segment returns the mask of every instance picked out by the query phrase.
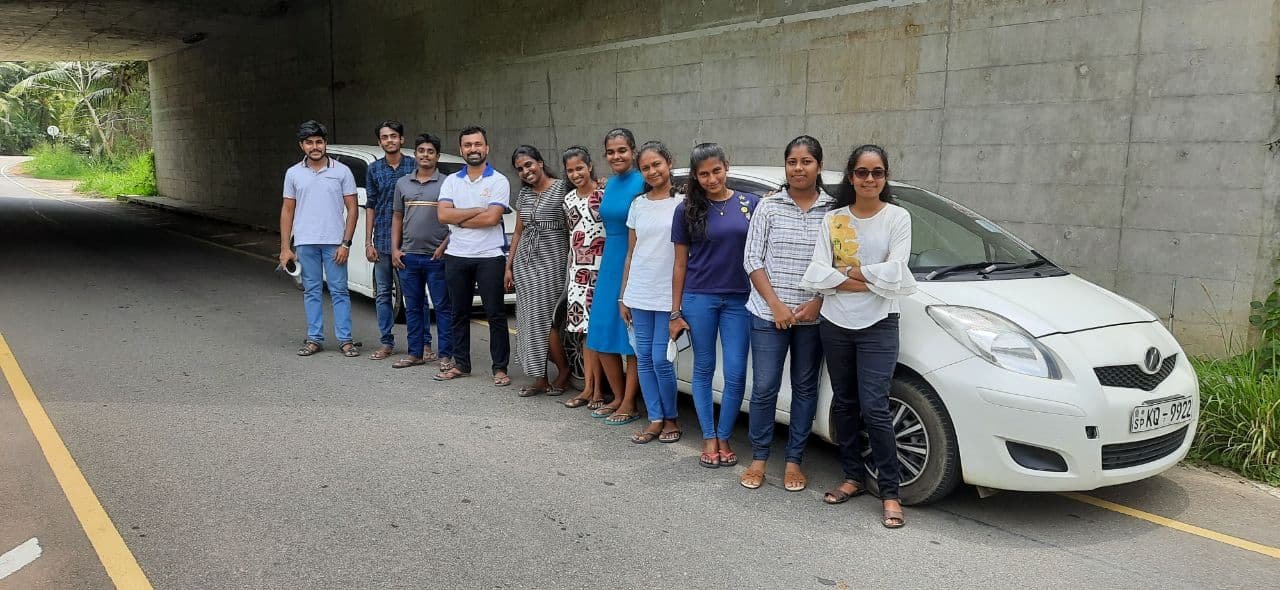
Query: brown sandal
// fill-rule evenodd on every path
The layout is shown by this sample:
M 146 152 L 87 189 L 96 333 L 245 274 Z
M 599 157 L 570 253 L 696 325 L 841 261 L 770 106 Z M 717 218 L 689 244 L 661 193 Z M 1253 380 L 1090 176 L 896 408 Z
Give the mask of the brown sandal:
M 438 381 L 446 381 L 468 377 L 470 376 L 470 373 L 465 373 L 455 367 L 452 367 L 433 376 L 433 380 Z
M 349 341 L 341 343 L 339 348 L 344 356 L 350 358 L 358 357 L 360 354 L 359 346 L 353 342 Z
M 796 492 L 803 491 L 807 486 L 807 477 L 801 472 L 797 470 L 793 471 L 784 471 L 784 489 L 790 492 Z
M 379 348 L 370 354 L 370 359 L 375 360 L 385 360 L 393 354 L 393 347 L 384 345 Z
M 902 528 L 906 522 L 902 510 L 891 510 L 885 509 L 883 512 L 882 525 L 886 528 L 893 529 Z
M 860 483 L 850 480 L 846 480 L 839 486 L 826 492 L 823 499 L 826 504 L 838 504 L 846 502 L 850 499 L 866 492 L 866 490 Z M 854 486 L 854 490 L 850 492 L 846 491 L 841 487 L 845 484 L 850 484 Z
M 437 353 L 435 353 L 429 346 L 424 348 L 422 359 L 425 361 L 434 361 L 438 359 Z
M 306 340 L 296 354 L 304 357 L 313 355 L 323 350 L 323 346 L 319 343 L 311 340 Z
M 740 476 L 740 484 L 747 489 L 757 489 L 763 486 L 765 479 L 765 473 L 763 469 L 748 469 Z
M 398 369 L 416 366 L 425 365 L 426 361 L 423 359 L 410 356 L 399 360 L 392 364 L 392 368 Z

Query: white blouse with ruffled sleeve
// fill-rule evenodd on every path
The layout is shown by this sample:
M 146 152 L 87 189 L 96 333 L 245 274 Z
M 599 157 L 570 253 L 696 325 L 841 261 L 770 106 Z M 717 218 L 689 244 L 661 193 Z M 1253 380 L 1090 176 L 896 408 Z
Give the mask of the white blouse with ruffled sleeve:
M 915 293 L 916 283 L 908 265 L 911 246 L 911 215 L 901 206 L 887 204 L 870 218 L 858 218 L 847 206 L 827 212 L 821 226 L 813 257 L 800 283 L 803 288 L 824 295 L 821 316 L 831 322 L 846 329 L 864 329 L 899 311 L 898 298 Z M 848 279 L 835 267 L 859 266 L 870 291 L 864 292 L 839 291 L 835 288 Z

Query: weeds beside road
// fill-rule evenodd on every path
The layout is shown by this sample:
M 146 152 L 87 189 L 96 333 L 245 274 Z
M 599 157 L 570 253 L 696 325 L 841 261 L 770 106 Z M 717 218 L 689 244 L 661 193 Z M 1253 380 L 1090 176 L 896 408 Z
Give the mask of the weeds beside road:
M 115 158 L 94 158 L 78 153 L 68 146 L 60 144 L 43 144 L 30 151 L 31 159 L 23 164 L 24 172 L 36 178 L 79 181 L 76 191 L 111 197 L 122 194 L 152 196 L 157 194 L 153 152 L 149 151 Z

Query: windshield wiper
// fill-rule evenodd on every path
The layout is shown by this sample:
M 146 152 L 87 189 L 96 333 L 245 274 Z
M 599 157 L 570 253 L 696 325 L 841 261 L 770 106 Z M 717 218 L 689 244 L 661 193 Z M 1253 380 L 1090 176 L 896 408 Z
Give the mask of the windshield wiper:
M 996 272 L 1012 270 L 1018 270 L 1035 268 L 1049 264 L 1051 264 L 1047 259 L 1041 258 L 1030 262 L 1029 262 L 1004 266 L 999 266 L 988 271 L 985 271 L 981 274 L 987 274 L 990 272 Z
M 925 280 L 933 280 L 956 272 L 972 270 L 980 270 L 979 274 L 987 274 L 997 269 L 1002 265 L 1009 265 L 1015 263 L 999 261 L 985 261 L 983 262 L 975 262 L 948 266 L 933 270 L 924 277 Z

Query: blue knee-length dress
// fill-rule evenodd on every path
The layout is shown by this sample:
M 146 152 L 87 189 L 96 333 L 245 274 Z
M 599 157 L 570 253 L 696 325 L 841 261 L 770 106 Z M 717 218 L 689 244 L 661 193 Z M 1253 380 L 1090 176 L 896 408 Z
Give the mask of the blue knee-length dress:
M 643 180 L 639 171 L 634 169 L 610 179 L 606 185 L 599 211 L 605 230 L 605 242 L 590 313 L 587 346 L 597 352 L 628 355 L 634 354 L 628 338 L 627 328 L 620 315 L 618 304 L 620 296 L 622 276 L 629 244 L 629 236 L 626 221 L 633 199 L 643 191 Z

